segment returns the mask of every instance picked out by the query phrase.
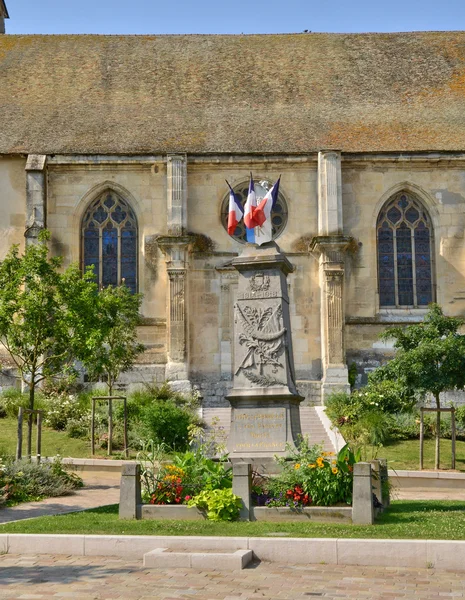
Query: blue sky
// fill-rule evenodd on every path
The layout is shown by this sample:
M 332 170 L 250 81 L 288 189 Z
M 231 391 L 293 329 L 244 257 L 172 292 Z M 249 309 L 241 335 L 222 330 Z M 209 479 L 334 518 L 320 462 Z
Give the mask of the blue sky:
M 244 0 L 130 0 L 5 0 L 11 17 L 6 23 L 8 33 L 101 33 L 126 34 L 197 33 L 264 33 L 301 32 L 306 29 L 317 32 L 344 32 L 434 30 L 450 30 L 465 29 L 465 0 Z

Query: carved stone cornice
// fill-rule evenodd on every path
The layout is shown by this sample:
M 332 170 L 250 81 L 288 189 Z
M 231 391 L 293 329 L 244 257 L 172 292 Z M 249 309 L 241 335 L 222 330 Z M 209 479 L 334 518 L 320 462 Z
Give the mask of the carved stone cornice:
M 337 251 L 342 253 L 346 251 L 350 243 L 351 238 L 347 236 L 336 235 L 332 236 L 314 236 L 311 242 L 310 246 L 310 250 L 319 254 L 327 253 L 333 251 Z
M 157 242 L 160 248 L 165 255 L 171 247 L 184 247 L 184 249 L 188 249 L 190 245 L 194 242 L 194 237 L 189 235 L 170 235 L 166 236 L 161 236 L 157 237 Z

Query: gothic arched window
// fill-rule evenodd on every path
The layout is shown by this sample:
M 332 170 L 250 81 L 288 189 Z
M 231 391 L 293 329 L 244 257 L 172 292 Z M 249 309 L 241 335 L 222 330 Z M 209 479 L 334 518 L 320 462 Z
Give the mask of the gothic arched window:
M 82 263 L 84 268 L 93 264 L 99 287 L 110 285 L 116 286 L 124 282 L 127 287 L 133 292 L 137 292 L 137 223 L 135 215 L 128 203 L 112 190 L 107 190 L 91 203 L 84 215 L 82 222 Z
M 397 194 L 386 203 L 379 214 L 377 223 L 378 265 L 379 294 L 381 307 L 426 307 L 433 299 L 433 231 L 430 217 L 420 202 L 413 196 L 405 192 Z

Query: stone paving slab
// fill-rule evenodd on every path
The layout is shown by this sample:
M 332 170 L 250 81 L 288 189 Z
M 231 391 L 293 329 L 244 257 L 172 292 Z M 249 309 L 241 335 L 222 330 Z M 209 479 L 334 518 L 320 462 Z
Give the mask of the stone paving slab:
M 194 600 L 303 600 L 308 598 L 373 600 L 465 598 L 465 580 L 463 573 L 425 569 L 337 566 L 323 564 L 298 566 L 266 563 L 255 563 L 241 571 L 225 572 L 179 568 L 145 569 L 140 561 L 103 557 L 74 557 L 43 555 L 1 555 L 0 560 L 0 599 L 19 600 L 54 599 L 117 600 L 177 600 L 190 598 Z
M 117 503 L 119 502 L 120 473 L 89 473 L 83 475 L 84 487 L 77 490 L 71 495 L 45 499 L 41 501 L 23 503 L 16 506 L 0 510 L 0 524 L 20 520 L 84 510 Z

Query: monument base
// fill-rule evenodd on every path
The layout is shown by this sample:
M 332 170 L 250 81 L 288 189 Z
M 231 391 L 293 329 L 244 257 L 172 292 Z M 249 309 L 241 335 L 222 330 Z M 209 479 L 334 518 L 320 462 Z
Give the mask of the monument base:
M 239 391 L 228 396 L 232 408 L 231 413 L 231 426 L 228 444 L 229 460 L 242 459 L 251 459 L 255 462 L 262 459 L 271 459 L 275 456 L 287 456 L 289 447 L 295 447 L 295 441 L 301 433 L 299 407 L 302 397 L 290 394 L 286 387 L 281 390 L 276 388 L 271 389 L 263 388 L 258 395 L 259 390 L 254 389 L 254 396 L 244 390 L 243 394 Z

